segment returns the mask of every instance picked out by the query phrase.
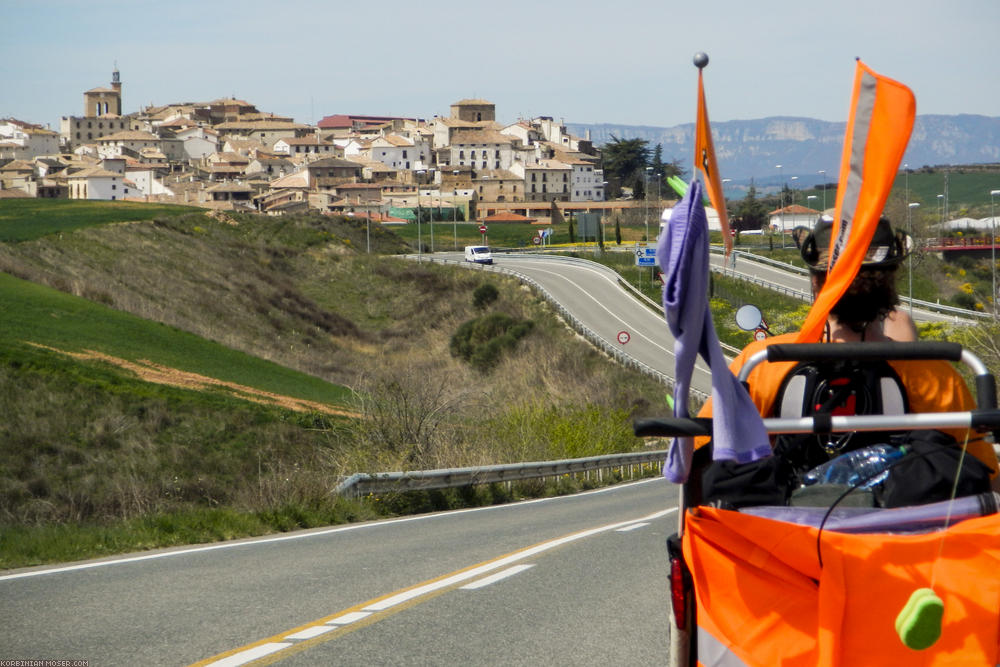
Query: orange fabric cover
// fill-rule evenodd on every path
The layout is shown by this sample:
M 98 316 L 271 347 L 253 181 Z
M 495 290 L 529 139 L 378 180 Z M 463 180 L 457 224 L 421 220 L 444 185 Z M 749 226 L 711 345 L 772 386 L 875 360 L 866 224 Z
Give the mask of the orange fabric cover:
M 683 541 L 684 555 L 694 577 L 699 631 L 707 631 L 750 667 L 898 665 L 998 665 L 1000 610 L 1000 514 L 968 520 L 942 533 L 911 535 L 822 533 L 823 569 L 819 565 L 816 548 L 817 529 L 702 506 L 688 513 Z M 894 621 L 913 591 L 931 584 L 944 603 L 943 631 L 938 643 L 922 652 L 905 647 L 895 633 Z
M 718 171 L 704 91 L 703 80 L 703 70 L 699 67 L 698 82 L 698 99 L 695 136 L 695 150 L 694 163 L 696 168 L 702 173 L 705 181 L 705 188 L 708 193 L 710 201 L 717 213 L 720 224 L 726 258 L 731 255 L 733 247 L 733 240 L 730 233 L 726 203 L 723 193 L 721 177 Z
M 893 185 L 911 133 L 916 113 L 916 103 L 912 91 L 903 84 L 878 74 L 858 60 L 839 175 L 828 277 L 807 316 L 796 342 L 818 342 L 830 311 L 847 289 L 857 274 Z

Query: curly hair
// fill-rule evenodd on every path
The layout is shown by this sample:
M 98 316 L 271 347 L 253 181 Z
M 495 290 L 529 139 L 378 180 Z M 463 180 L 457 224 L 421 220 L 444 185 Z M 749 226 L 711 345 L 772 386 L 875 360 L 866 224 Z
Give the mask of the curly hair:
M 861 269 L 848 289 L 831 309 L 831 313 L 841 323 L 857 333 L 862 333 L 870 323 L 885 319 L 888 315 L 900 302 L 896 284 L 896 266 L 879 269 Z M 820 287 L 825 283 L 826 273 L 814 272 Z

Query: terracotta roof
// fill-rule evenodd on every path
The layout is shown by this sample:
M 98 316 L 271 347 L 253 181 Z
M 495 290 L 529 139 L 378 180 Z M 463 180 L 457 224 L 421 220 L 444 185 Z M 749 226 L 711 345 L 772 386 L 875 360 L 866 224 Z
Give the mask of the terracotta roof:
M 272 189 L 295 188 L 309 188 L 308 174 L 303 172 L 298 172 L 276 179 L 270 182 L 270 186 Z
M 808 215 L 820 215 L 821 211 L 808 208 L 797 204 L 793 204 L 770 212 L 769 215 L 791 214 Z
M 97 141 L 103 143 L 117 141 L 159 141 L 160 137 L 148 132 L 140 131 L 124 130 L 113 134 L 98 138 Z
M 244 184 L 228 182 L 222 182 L 206 189 L 206 192 L 252 192 L 253 189 Z
M 217 130 L 238 129 L 263 130 L 294 129 L 309 129 L 312 127 L 307 125 L 291 122 L 275 120 L 257 120 L 248 122 L 234 121 L 220 123 L 214 126 Z
M 98 166 L 96 166 L 81 170 L 69 175 L 68 178 L 72 179 L 85 178 L 98 178 L 121 177 L 123 176 L 118 173 L 106 170 Z
M 278 139 L 278 141 L 291 145 L 321 145 L 331 146 L 335 145 L 327 141 L 319 139 L 314 135 L 303 137 L 291 137 Z
M 504 144 L 509 145 L 513 143 L 512 137 L 500 133 L 491 129 L 467 129 L 455 131 L 451 137 L 451 144 Z
M 380 141 L 384 141 L 396 147 L 413 147 L 416 143 L 409 139 L 396 134 L 389 134 L 374 140 L 370 143 L 373 145 Z
M 0 171 L 34 171 L 34 164 L 31 162 L 23 160 L 13 160 L 0 168 Z
M 488 216 L 481 220 L 485 222 L 533 222 L 537 219 L 528 217 L 507 211 Z
M 525 165 L 526 170 L 536 169 L 551 170 L 567 170 L 572 168 L 570 166 L 562 162 L 555 160 L 540 160 L 536 165 Z
M 308 163 L 308 167 L 328 168 L 333 167 L 339 167 L 360 168 L 362 165 L 356 162 L 349 160 L 331 157 L 313 161 Z

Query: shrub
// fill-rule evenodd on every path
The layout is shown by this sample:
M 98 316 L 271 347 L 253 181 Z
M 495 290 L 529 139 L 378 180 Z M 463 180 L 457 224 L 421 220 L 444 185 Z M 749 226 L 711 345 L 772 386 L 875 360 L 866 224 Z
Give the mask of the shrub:
M 494 313 L 462 323 L 452 338 L 450 344 L 452 355 L 461 358 L 478 370 L 485 373 L 494 368 L 505 352 L 516 347 L 518 340 L 530 332 L 535 324 L 529 320 L 519 320 L 502 313 Z
M 473 303 L 476 308 L 482 309 L 496 301 L 499 295 L 498 289 L 491 283 L 484 283 L 475 289 L 473 296 Z

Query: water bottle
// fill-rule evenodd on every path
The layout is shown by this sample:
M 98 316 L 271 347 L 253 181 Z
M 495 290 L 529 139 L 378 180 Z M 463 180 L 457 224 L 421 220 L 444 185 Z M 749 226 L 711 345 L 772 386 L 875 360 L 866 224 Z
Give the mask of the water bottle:
M 887 479 L 889 466 L 904 455 L 904 449 L 885 444 L 878 444 L 848 452 L 817 466 L 805 474 L 803 482 L 806 486 L 817 483 L 838 484 L 851 486 L 863 480 L 868 480 L 861 484 L 861 488 L 873 488 Z

